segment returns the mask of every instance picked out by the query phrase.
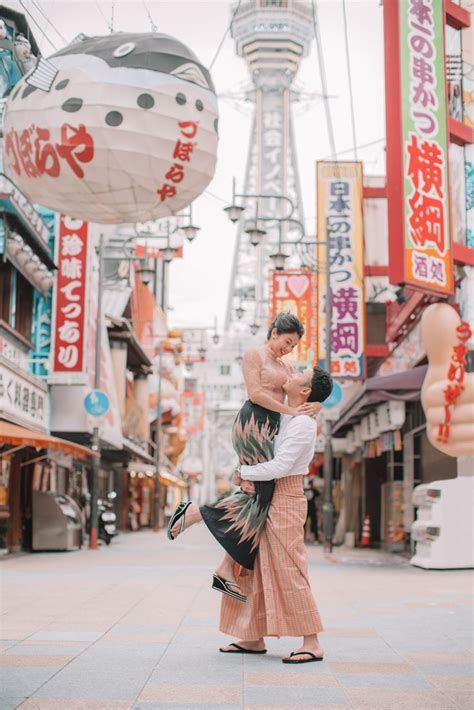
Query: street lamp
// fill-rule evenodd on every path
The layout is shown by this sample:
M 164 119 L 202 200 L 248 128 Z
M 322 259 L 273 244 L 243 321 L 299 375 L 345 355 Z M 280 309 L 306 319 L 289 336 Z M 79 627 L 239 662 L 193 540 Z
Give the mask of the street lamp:
M 245 229 L 245 233 L 249 235 L 250 239 L 250 243 L 254 246 L 259 246 L 267 232 L 263 229 L 259 229 L 255 224 L 254 226 L 246 230 Z
M 232 223 L 236 223 L 238 221 L 245 210 L 245 207 L 235 204 L 231 204 L 230 206 L 223 208 L 227 215 L 229 219 Z
M 168 264 L 173 260 L 176 255 L 177 251 L 177 249 L 168 245 L 163 251 L 163 261 L 167 264 Z
M 189 212 L 187 216 L 189 220 L 189 224 L 182 226 L 181 230 L 184 234 L 185 238 L 191 243 L 197 237 L 199 230 L 200 232 L 200 227 L 193 225 L 192 220 L 192 203 L 189 208 Z
M 137 269 L 136 273 L 138 274 L 142 284 L 146 286 L 151 282 L 155 274 L 155 270 L 148 266 L 144 265 Z
M 250 328 L 252 335 L 256 335 L 256 334 L 258 331 L 260 326 L 256 323 L 255 322 L 250 325 Z
M 275 270 L 278 271 L 283 271 L 285 267 L 286 259 L 290 256 L 280 250 L 275 253 L 271 254 L 269 257 L 273 262 Z
M 241 320 L 245 312 L 245 311 L 241 304 L 236 308 L 235 313 L 238 320 Z

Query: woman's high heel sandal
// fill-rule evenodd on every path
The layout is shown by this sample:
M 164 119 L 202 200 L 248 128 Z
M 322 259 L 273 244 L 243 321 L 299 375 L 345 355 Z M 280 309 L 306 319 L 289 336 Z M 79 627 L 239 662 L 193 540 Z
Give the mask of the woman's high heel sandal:
M 239 585 L 234 582 L 231 582 L 213 573 L 213 579 L 212 588 L 235 599 L 243 602 L 247 601 L 247 596 L 233 590 L 232 587 L 239 589 Z
M 177 507 L 172 516 L 168 524 L 167 531 L 167 536 L 169 540 L 174 540 L 175 538 L 172 533 L 172 529 L 177 522 L 181 520 L 181 523 L 178 535 L 183 532 L 185 524 L 185 515 L 187 510 L 192 503 L 192 501 L 185 503 L 180 503 Z

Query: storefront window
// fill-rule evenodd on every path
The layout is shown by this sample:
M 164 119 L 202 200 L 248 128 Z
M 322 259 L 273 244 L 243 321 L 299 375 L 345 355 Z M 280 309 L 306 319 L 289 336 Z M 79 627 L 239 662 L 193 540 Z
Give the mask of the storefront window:
M 20 334 L 28 340 L 31 340 L 32 332 L 33 300 L 33 288 L 29 282 L 8 262 L 0 262 L 0 318 L 4 321 Z

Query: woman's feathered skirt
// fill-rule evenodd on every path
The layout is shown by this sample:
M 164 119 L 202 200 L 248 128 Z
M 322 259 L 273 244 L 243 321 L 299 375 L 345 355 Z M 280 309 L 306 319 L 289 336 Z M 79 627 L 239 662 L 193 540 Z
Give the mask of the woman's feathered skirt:
M 216 539 L 239 565 L 249 570 L 253 569 L 260 537 L 265 524 L 275 485 L 275 481 L 255 482 L 256 496 L 250 496 L 241 491 L 214 504 L 202 506 L 200 510 L 205 523 Z M 274 440 L 279 428 L 280 415 L 257 405 L 248 400 L 241 408 L 234 422 L 232 434 L 234 448 L 241 464 L 252 465 L 270 460 L 274 457 L 273 448 Z

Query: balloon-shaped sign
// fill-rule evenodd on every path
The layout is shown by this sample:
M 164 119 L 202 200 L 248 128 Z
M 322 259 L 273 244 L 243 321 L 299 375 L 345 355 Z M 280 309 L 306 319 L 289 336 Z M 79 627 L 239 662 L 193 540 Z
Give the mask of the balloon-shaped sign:
M 447 304 L 437 303 L 429 306 L 423 313 L 421 324 L 423 342 L 429 363 L 421 394 L 422 405 L 427 419 L 427 437 L 434 447 L 451 456 L 474 456 L 474 373 L 467 373 L 465 369 L 468 355 L 468 343 L 473 336 L 468 324 L 462 321 L 457 311 Z
M 218 137 L 217 101 L 210 74 L 187 47 L 172 37 L 155 33 L 139 34 L 118 33 L 103 37 L 82 38 L 45 60 L 41 58 L 36 67 L 19 82 L 8 98 L 4 130 L 4 160 L 6 172 L 30 200 L 71 216 L 99 223 L 119 223 L 145 221 L 171 215 L 183 209 L 201 194 L 213 177 L 216 161 Z

